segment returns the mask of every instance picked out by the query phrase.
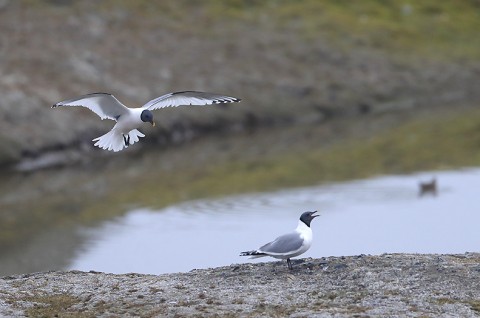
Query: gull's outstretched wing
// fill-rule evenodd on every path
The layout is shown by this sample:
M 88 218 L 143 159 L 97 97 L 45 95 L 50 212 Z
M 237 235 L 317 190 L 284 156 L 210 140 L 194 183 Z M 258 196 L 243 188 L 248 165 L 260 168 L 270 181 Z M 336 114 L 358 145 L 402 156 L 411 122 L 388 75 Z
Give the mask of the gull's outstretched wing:
M 71 99 L 60 102 L 51 107 L 54 108 L 61 106 L 80 106 L 85 107 L 96 113 L 102 120 L 105 119 L 117 120 L 121 116 L 129 112 L 129 109 L 125 106 L 112 95 L 107 93 L 94 93 L 81 96 Z
M 303 244 L 303 240 L 298 233 L 294 232 L 289 234 L 283 235 L 271 242 L 266 244 L 258 249 L 258 251 L 269 255 L 275 255 L 279 254 L 279 255 L 291 253 L 296 251 L 300 249 Z
M 143 106 L 144 109 L 152 110 L 167 107 L 173 107 L 185 105 L 206 105 L 238 102 L 242 100 L 237 98 L 216 94 L 203 92 L 191 91 L 184 91 L 182 92 L 176 92 L 163 95 L 150 101 Z

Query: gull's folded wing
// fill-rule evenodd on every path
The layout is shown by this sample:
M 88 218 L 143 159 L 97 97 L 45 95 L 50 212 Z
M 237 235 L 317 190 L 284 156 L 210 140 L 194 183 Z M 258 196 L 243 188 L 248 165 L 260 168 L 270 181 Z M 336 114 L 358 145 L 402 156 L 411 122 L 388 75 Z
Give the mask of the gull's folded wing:
M 303 240 L 298 233 L 294 232 L 289 234 L 283 235 L 271 242 L 266 244 L 258 249 L 258 251 L 271 255 L 280 254 L 280 255 L 295 252 L 301 248 L 303 244 Z

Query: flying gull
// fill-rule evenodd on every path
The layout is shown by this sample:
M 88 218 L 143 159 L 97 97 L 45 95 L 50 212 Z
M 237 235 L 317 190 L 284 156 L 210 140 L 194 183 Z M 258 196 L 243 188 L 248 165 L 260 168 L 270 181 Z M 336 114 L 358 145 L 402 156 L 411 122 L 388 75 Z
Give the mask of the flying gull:
M 298 256 L 304 253 L 310 248 L 312 241 L 312 231 L 310 227 L 310 224 L 313 219 L 320 215 L 314 215 L 317 211 L 311 212 L 304 212 L 299 219 L 297 227 L 294 232 L 280 236 L 273 241 L 264 245 L 256 250 L 242 252 L 239 256 L 252 256 L 249 258 L 256 258 L 268 256 L 280 259 L 286 259 L 289 270 L 292 270 L 290 258 Z
M 110 150 L 116 152 L 139 141 L 139 138 L 146 136 L 137 129 L 144 123 L 149 123 L 155 126 L 153 118 L 152 110 L 168 107 L 173 107 L 185 105 L 202 105 L 221 104 L 238 102 L 242 99 L 222 95 L 195 91 L 183 91 L 165 94 L 148 102 L 140 108 L 129 108 L 124 105 L 116 98 L 112 94 L 104 93 L 94 93 L 81 96 L 60 102 L 51 107 L 54 108 L 61 106 L 80 106 L 85 107 L 96 113 L 102 119 L 110 119 L 116 121 L 114 127 L 106 134 L 92 140 L 97 142 L 94 145 L 106 150 Z

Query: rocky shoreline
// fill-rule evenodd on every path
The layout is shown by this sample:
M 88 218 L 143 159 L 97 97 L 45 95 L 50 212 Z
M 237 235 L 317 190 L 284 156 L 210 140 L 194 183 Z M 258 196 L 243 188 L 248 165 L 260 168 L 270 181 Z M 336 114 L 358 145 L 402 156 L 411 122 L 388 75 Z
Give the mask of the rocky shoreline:
M 95 272 L 81 272 L 77 271 L 36 273 L 0 278 L 0 316 L 89 317 L 112 317 L 129 316 L 152 317 L 182 317 L 186 316 L 207 317 L 341 317 L 477 317 L 480 313 L 480 290 L 477 285 L 480 272 L 480 253 L 467 253 L 454 255 L 418 254 L 385 254 L 377 256 L 356 256 L 300 259 L 295 262 L 293 271 L 289 271 L 283 261 L 252 264 L 235 264 L 219 268 L 195 270 L 191 272 L 159 275 L 128 274 L 118 275 Z

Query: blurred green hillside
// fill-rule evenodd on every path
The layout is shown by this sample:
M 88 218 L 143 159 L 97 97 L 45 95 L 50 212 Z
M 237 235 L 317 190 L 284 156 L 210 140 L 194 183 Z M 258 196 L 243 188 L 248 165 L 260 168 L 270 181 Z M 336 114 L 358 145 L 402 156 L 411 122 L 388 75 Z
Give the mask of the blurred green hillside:
M 479 55 L 480 1 L 313 1 L 135 1 L 5 0 L 0 5 L 0 26 L 2 33 L 0 44 L 0 122 L 0 165 L 38 157 L 45 153 L 72 149 L 88 156 L 95 153 L 91 141 L 111 127 L 111 123 L 102 122 L 86 109 L 48 109 L 53 103 L 78 95 L 100 91 L 110 92 L 130 106 L 141 106 L 150 99 L 168 92 L 190 89 L 218 92 L 242 98 L 243 103 L 225 108 L 179 109 L 163 111 L 157 115 L 159 127 L 155 129 L 146 128 L 147 138 L 132 151 L 184 142 L 205 134 L 240 132 L 267 126 L 318 124 L 338 118 L 357 118 L 393 112 L 406 112 L 478 103 L 480 95 L 477 85 L 480 75 Z
M 432 0 L 418 1 L 369 0 L 363 1 L 328 0 L 320 1 L 313 0 L 269 1 L 247 1 L 237 0 L 197 2 L 193 1 L 155 2 L 146 0 L 134 1 L 115 1 L 111 0 L 102 2 L 98 9 L 107 12 L 114 10 L 127 10 L 147 20 L 154 19 L 162 12 L 163 27 L 206 35 L 210 32 L 228 32 L 228 25 L 226 30 L 215 30 L 219 23 L 239 23 L 252 27 L 269 28 L 272 32 L 295 31 L 300 40 L 316 40 L 320 37 L 325 38 L 330 44 L 346 50 L 365 47 L 378 49 L 397 56 L 413 57 L 474 59 L 479 57 L 480 40 L 477 35 L 480 24 L 480 2 L 475 0 L 455 1 L 436 1 Z M 193 18 L 199 28 L 190 29 L 188 24 Z M 64 1 L 67 5 L 72 1 Z
M 332 44 L 346 50 L 355 49 L 364 47 L 381 50 L 400 57 L 411 57 L 475 59 L 479 57 L 480 38 L 477 36 L 480 25 L 480 1 L 474 1 L 380 1 L 376 0 L 358 1 L 324 1 L 307 0 L 303 1 L 219 1 L 211 5 L 214 13 L 253 23 L 262 19 L 274 22 L 274 26 L 283 29 L 296 29 L 303 38 L 313 40 L 321 36 L 326 38 Z

